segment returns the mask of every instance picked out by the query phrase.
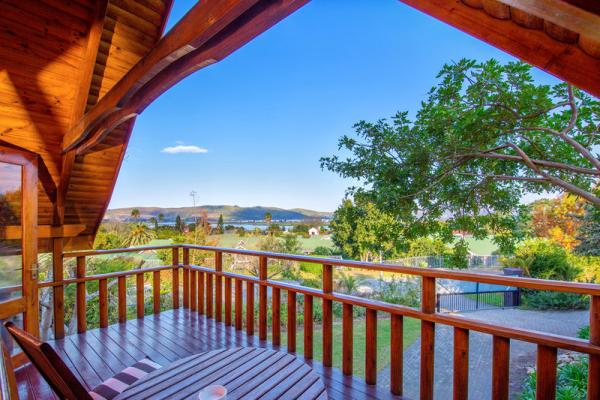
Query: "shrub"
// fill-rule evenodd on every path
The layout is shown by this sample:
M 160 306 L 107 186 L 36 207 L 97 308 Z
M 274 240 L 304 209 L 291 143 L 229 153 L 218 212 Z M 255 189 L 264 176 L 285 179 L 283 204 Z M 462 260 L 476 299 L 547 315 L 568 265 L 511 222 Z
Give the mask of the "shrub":
M 420 303 L 418 287 L 412 282 L 404 282 L 393 277 L 390 281 L 379 280 L 379 287 L 374 296 L 375 299 L 389 303 L 395 304 L 399 304 L 411 307 L 418 307 Z
M 557 385 L 556 400 L 585 400 L 587 395 L 588 361 L 587 357 L 582 357 L 571 363 L 564 363 L 558 366 L 557 377 Z M 525 381 L 523 392 L 518 397 L 519 400 L 534 400 L 536 391 L 536 374 L 535 371 L 528 375 Z
M 586 309 L 590 305 L 587 296 L 579 295 L 580 294 L 549 291 L 542 291 L 522 290 L 523 307 L 540 310 L 577 310 Z
M 330 248 L 323 246 L 319 246 L 315 248 L 313 252 L 313 255 L 324 256 L 328 256 L 332 255 L 332 251 Z
M 525 242 L 515 250 L 515 256 L 505 261 L 508 266 L 522 268 L 526 275 L 534 278 L 560 280 L 572 281 L 576 279 L 580 272 L 580 268 L 572 263 L 566 250 L 559 244 L 550 240 L 544 239 L 533 239 Z
M 586 339 L 589 340 L 590 336 L 590 326 L 585 326 L 587 327 L 580 328 L 577 334 L 577 337 L 582 339 Z

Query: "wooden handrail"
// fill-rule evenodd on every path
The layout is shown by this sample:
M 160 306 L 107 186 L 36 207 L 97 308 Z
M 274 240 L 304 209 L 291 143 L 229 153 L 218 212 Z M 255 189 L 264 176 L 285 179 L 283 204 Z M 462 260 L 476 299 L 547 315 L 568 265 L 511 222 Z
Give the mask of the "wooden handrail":
M 100 286 L 100 327 L 107 326 L 107 285 L 109 280 L 117 279 L 119 284 L 119 322 L 126 321 L 125 286 L 127 277 L 136 275 L 137 318 L 145 317 L 144 274 L 149 273 L 153 276 L 153 312 L 160 312 L 161 303 L 160 288 L 161 271 L 171 270 L 173 275 L 172 295 L 174 309 L 180 306 L 179 270 L 183 270 L 183 307 L 241 330 L 245 328 L 247 335 L 255 335 L 255 301 L 258 307 L 258 339 L 267 339 L 269 312 L 271 316 L 272 342 L 280 346 L 281 303 L 282 291 L 286 294 L 288 315 L 287 328 L 287 351 L 296 352 L 296 316 L 298 295 L 304 296 L 304 315 L 312 320 L 303 327 L 305 359 L 312 358 L 313 329 L 312 318 L 313 299 L 322 302 L 323 366 L 331 366 L 333 345 L 332 324 L 332 304 L 340 302 L 343 306 L 343 374 L 353 374 L 352 347 L 353 307 L 366 309 L 366 327 L 365 378 L 368 384 L 375 384 L 377 376 L 377 312 L 390 316 L 392 332 L 389 342 L 393 351 L 390 367 L 390 391 L 398 395 L 402 395 L 402 333 L 404 316 L 421 320 L 421 352 L 420 381 L 421 398 L 433 399 L 433 370 L 435 362 L 433 351 L 436 325 L 441 324 L 453 327 L 455 333 L 454 348 L 455 361 L 454 384 L 454 398 L 465 398 L 468 391 L 468 342 L 469 330 L 491 335 L 493 339 L 492 389 L 497 398 L 503 398 L 508 394 L 509 354 L 511 340 L 518 340 L 536 344 L 538 349 L 538 388 L 540 392 L 555 386 L 556 353 L 559 348 L 589 355 L 588 398 L 595 398 L 600 391 L 599 373 L 600 355 L 600 285 L 591 284 L 494 275 L 460 271 L 421 268 L 248 250 L 192 245 L 173 245 L 63 253 L 63 258 L 77 258 L 79 267 L 77 278 L 38 283 L 39 288 L 56 288 L 74 284 L 78 286 L 78 297 L 83 298 L 86 282 L 98 281 Z M 565 292 L 591 296 L 590 329 L 590 341 L 519 328 L 514 328 L 436 312 L 436 279 L 449 279 L 485 283 L 530 289 Z M 421 277 L 421 305 L 419 309 L 335 292 L 333 285 L 333 266 L 403 274 Z M 86 276 L 83 268 L 87 256 L 137 252 L 173 248 L 173 261 L 172 265 Z M 268 260 L 282 260 L 322 264 L 322 290 L 268 279 Z M 223 271 L 223 254 L 237 254 L 256 257 L 259 264 L 259 277 Z M 208 251 L 214 253 L 215 267 L 211 268 L 189 264 L 191 251 Z M 85 306 L 78 300 L 78 316 L 85 318 Z M 269 310 L 267 290 L 270 286 L 272 293 L 272 306 Z M 78 322 L 78 332 L 86 331 L 85 321 Z M 179 264 L 179 249 L 183 249 L 183 264 Z M 255 299 L 255 287 L 259 294 Z

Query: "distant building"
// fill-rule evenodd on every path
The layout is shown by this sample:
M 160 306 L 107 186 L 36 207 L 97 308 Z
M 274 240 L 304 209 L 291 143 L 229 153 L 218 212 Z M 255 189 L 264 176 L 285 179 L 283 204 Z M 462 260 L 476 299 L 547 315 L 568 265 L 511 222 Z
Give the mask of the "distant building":
M 309 237 L 310 236 L 318 236 L 320 233 L 320 231 L 318 227 L 313 227 L 308 230 Z

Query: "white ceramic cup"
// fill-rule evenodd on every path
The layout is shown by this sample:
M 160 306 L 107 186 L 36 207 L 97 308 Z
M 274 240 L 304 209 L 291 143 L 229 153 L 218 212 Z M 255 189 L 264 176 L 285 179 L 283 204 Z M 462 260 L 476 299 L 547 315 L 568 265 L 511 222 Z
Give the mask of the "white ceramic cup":
M 211 385 L 204 388 L 199 392 L 198 399 L 201 400 L 226 400 L 227 396 L 227 390 L 224 386 L 218 385 Z

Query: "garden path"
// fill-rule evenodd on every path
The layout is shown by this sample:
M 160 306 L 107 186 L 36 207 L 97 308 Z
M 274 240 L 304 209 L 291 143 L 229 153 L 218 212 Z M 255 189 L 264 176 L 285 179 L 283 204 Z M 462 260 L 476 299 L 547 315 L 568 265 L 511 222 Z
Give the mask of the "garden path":
M 495 309 L 457 314 L 468 318 L 497 324 L 537 330 L 545 332 L 575 337 L 580 328 L 589 324 L 589 311 L 536 311 L 516 309 Z M 491 366 L 492 336 L 475 332 L 470 333 L 469 381 L 469 398 L 480 399 L 491 397 Z M 434 395 L 435 399 L 452 399 L 453 332 L 451 327 L 439 324 L 436 328 L 435 351 L 435 382 Z M 528 368 L 535 364 L 536 345 L 520 341 L 511 341 L 510 368 L 510 386 L 511 398 L 515 398 L 520 391 Z M 420 340 L 418 339 L 404 351 L 404 395 L 408 398 L 418 398 L 419 384 Z M 379 372 L 378 384 L 385 385 L 389 384 L 389 365 Z

